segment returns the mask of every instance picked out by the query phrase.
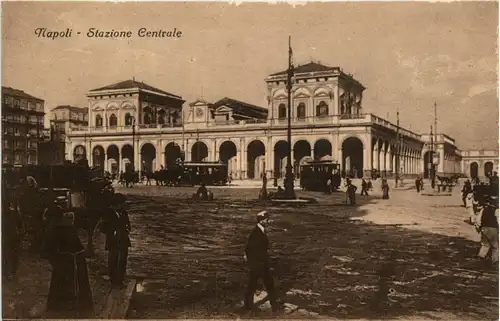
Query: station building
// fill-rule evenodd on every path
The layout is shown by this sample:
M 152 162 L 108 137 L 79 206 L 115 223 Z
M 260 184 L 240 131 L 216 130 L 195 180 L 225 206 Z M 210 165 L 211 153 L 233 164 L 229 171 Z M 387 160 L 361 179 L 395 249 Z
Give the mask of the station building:
M 265 78 L 265 88 L 267 95 L 267 106 L 257 106 L 228 97 L 212 102 L 202 100 L 186 103 L 181 96 L 164 91 L 133 79 L 91 90 L 87 93 L 89 122 L 88 126 L 70 129 L 70 141 L 66 152 L 72 159 L 87 158 L 91 164 L 116 172 L 131 166 L 137 170 L 155 170 L 172 163 L 180 157 L 188 161 L 217 161 L 226 162 L 233 179 L 259 179 L 265 171 L 268 177 L 282 177 L 285 171 L 287 152 L 287 70 L 272 74 Z M 432 143 L 429 135 L 422 135 L 401 127 L 373 114 L 364 112 L 362 103 L 365 87 L 351 75 L 338 68 L 312 62 L 295 67 L 291 113 L 292 121 L 292 155 L 295 173 L 299 172 L 299 165 L 308 160 L 332 160 L 339 163 L 342 170 L 358 177 L 369 175 L 376 169 L 382 176 L 393 177 L 399 159 L 399 172 L 405 175 L 427 175 L 429 159 L 437 163 L 437 174 L 446 175 L 461 172 L 461 155 L 453 139 L 445 134 L 433 135 Z M 435 152 L 431 158 L 431 149 Z

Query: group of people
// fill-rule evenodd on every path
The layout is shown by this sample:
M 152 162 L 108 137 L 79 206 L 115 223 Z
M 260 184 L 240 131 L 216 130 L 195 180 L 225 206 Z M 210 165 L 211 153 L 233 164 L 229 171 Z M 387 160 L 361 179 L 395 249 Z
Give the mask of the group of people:
M 462 188 L 462 200 L 468 216 L 467 223 L 471 224 L 480 236 L 480 242 L 481 246 L 477 255 L 482 265 L 488 266 L 498 267 L 499 255 L 499 238 L 498 209 L 497 204 L 494 199 L 495 197 L 491 195 L 478 195 L 480 192 L 474 189 L 479 185 L 477 181 L 471 182 L 470 180 L 466 180 Z
M 47 259 L 51 266 L 51 279 L 45 313 L 49 317 L 76 318 L 90 318 L 94 315 L 92 295 L 86 261 L 88 254 L 78 235 L 78 230 L 75 224 L 75 214 L 67 206 L 67 200 L 65 196 L 53 198 L 40 215 L 44 223 L 40 227 L 40 240 L 38 251 L 42 259 Z M 131 228 L 126 206 L 125 196 L 121 194 L 114 194 L 111 198 L 105 213 L 101 219 L 100 229 L 106 236 L 106 251 L 108 251 L 108 264 L 111 286 L 116 288 L 123 286 L 128 256 L 128 249 L 131 245 L 129 235 Z M 22 213 L 19 209 L 19 202 L 16 192 L 2 194 L 2 276 L 4 280 L 16 282 L 20 255 L 22 249 L 21 244 L 24 237 L 24 219 Z
M 46 312 L 52 316 L 85 318 L 93 316 L 93 303 L 86 262 L 87 254 L 81 241 L 74 223 L 76 214 L 64 210 L 61 206 L 55 206 L 50 209 L 50 215 L 52 223 L 42 247 L 42 257 L 48 259 L 52 267 L 52 274 L 47 303 Z M 129 235 L 131 228 L 126 206 L 126 199 L 124 195 L 119 193 L 112 196 L 107 210 L 102 218 L 100 229 L 106 236 L 105 250 L 108 251 L 108 274 L 112 288 L 123 287 L 125 278 L 128 254 L 128 250 L 131 244 Z

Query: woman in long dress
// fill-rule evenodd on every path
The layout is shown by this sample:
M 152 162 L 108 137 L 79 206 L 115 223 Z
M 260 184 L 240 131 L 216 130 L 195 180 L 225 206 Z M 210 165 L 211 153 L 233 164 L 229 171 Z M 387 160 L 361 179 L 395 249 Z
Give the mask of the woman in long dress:
M 86 257 L 83 245 L 78 237 L 77 230 L 74 225 L 74 213 L 65 213 L 62 218 L 55 224 L 54 228 L 50 230 L 43 248 L 43 256 L 48 259 L 52 267 L 52 273 L 46 309 L 49 317 L 74 318 L 89 318 L 93 317 L 93 303 L 86 261 Z

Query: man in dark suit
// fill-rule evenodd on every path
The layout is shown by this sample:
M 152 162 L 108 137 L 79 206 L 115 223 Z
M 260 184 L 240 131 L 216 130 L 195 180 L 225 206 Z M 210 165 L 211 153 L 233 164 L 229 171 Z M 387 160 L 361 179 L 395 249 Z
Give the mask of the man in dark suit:
M 245 295 L 244 308 L 246 310 L 251 310 L 253 305 L 253 299 L 257 286 L 258 280 L 262 278 L 274 313 L 278 311 L 274 287 L 274 282 L 270 271 L 268 250 L 269 248 L 269 242 L 266 234 L 265 229 L 269 222 L 269 215 L 267 211 L 262 211 L 257 214 L 257 224 L 250 235 L 246 246 L 244 258 L 248 265 L 249 269 L 249 280 L 247 290 Z
M 107 213 L 103 223 L 103 229 L 106 234 L 106 243 L 105 248 L 108 252 L 108 265 L 110 281 L 112 286 L 118 288 L 122 287 L 124 285 L 129 248 L 131 247 L 131 243 L 129 235 L 131 228 L 128 212 L 126 210 L 126 199 L 124 195 L 119 193 L 113 195 L 110 209 Z

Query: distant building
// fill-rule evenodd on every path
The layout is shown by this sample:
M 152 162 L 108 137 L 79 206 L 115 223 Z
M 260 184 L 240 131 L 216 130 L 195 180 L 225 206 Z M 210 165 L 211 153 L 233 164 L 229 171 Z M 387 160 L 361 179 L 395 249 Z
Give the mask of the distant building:
M 2 142 L 2 163 L 7 164 L 37 164 L 38 144 L 44 128 L 44 100 L 30 95 L 21 90 L 2 86 L 2 125 L 3 129 Z
M 68 158 L 66 154 L 66 145 L 71 143 L 67 134 L 72 130 L 77 130 L 88 127 L 88 108 L 77 107 L 68 105 L 61 105 L 54 108 L 50 112 L 50 140 L 44 142 L 43 146 L 44 150 L 43 164 L 56 164 L 64 162 L 64 160 Z
M 88 126 L 88 108 L 77 107 L 73 106 L 66 105 L 62 105 L 56 107 L 51 110 L 50 120 L 54 127 L 55 132 L 66 134 L 68 133 L 70 128 L 75 129 L 84 128 Z

